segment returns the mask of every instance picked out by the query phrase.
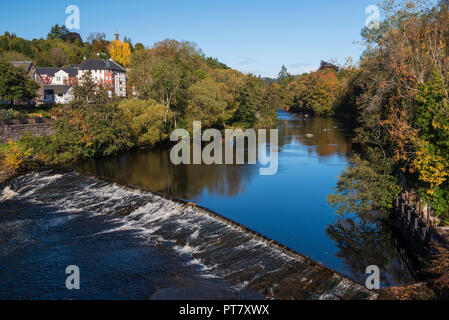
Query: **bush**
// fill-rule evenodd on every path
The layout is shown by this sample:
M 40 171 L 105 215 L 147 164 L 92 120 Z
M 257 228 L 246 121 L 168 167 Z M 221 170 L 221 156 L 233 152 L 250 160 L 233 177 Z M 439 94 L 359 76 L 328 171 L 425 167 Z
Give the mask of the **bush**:
M 14 110 L 10 109 L 0 109 L 0 120 L 10 119 L 14 118 Z
M 130 129 L 123 115 L 116 105 L 97 105 L 90 108 L 68 107 L 65 115 L 55 121 L 53 126 L 56 131 L 55 135 L 38 137 L 24 136 L 20 141 L 28 148 L 32 148 L 35 159 L 47 164 L 54 164 L 70 162 L 74 160 L 113 155 L 133 147 Z
M 25 149 L 18 145 L 18 144 L 11 141 L 9 145 L 4 154 L 3 166 L 6 170 L 14 172 L 18 170 L 23 167 L 24 164 L 30 157 L 32 149 Z
M 157 143 L 169 139 L 170 120 L 173 115 L 169 108 L 163 105 L 157 103 L 153 100 L 127 99 L 129 100 L 124 100 L 119 104 L 118 109 L 122 112 L 128 128 L 130 129 L 133 141 L 139 146 L 153 146 Z

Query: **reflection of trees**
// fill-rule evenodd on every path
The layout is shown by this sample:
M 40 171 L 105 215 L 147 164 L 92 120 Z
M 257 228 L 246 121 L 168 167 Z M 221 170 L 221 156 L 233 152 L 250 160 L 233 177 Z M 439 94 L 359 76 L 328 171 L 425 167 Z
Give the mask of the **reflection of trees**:
M 345 134 L 341 124 L 335 121 L 335 119 L 329 118 L 311 117 L 313 118 L 304 119 L 300 118 L 300 120 L 296 122 L 290 122 L 286 121 L 285 125 L 279 126 L 280 146 L 291 143 L 293 142 L 312 147 L 319 156 L 326 157 L 336 154 L 346 157 L 350 156 L 352 143 L 350 133 Z
M 412 278 L 409 272 L 401 260 L 395 247 L 392 231 L 386 225 L 379 221 L 371 223 L 359 218 L 341 218 L 333 225 L 328 227 L 327 232 L 330 238 L 336 242 L 339 249 L 337 256 L 343 259 L 345 265 L 353 278 L 361 283 L 365 283 L 367 276 L 364 272 L 368 266 L 375 265 L 379 267 L 381 271 L 381 280 L 383 286 L 389 286 L 393 284 L 408 284 L 412 282 Z
M 165 149 L 145 152 L 138 152 L 122 156 L 122 157 L 83 162 L 77 165 L 80 170 L 113 180 L 120 183 L 137 186 L 149 190 L 166 194 L 185 199 L 192 199 L 201 194 L 206 190 L 210 193 L 228 196 L 234 196 L 244 191 L 247 184 L 253 175 L 258 173 L 257 168 L 250 169 L 249 166 L 221 165 L 186 165 L 176 166 L 171 163 L 170 158 L 170 150 Z
M 187 165 L 175 166 L 170 162 L 170 149 L 157 149 L 150 151 L 143 151 L 132 153 L 116 158 L 100 159 L 80 163 L 76 166 L 83 171 L 122 183 L 136 186 L 186 199 L 193 199 L 207 190 L 209 193 L 227 196 L 234 196 L 244 191 L 248 183 L 258 172 L 259 166 L 215 165 Z M 282 116 L 283 120 L 279 120 L 279 146 L 293 142 L 314 148 L 319 156 L 325 157 L 337 153 L 345 157 L 350 153 L 351 143 L 350 137 L 344 135 L 336 121 L 329 118 L 296 119 L 287 114 Z M 307 138 L 306 134 L 313 134 L 312 138 Z

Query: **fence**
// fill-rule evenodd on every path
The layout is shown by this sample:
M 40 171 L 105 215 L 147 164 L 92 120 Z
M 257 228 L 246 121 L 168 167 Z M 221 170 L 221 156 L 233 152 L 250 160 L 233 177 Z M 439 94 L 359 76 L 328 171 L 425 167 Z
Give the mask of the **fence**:
M 395 214 L 398 227 L 403 234 L 409 241 L 413 249 L 419 253 L 423 253 L 431 240 L 432 228 L 430 216 L 430 211 L 429 207 L 423 208 L 421 201 L 418 206 L 412 205 L 407 194 L 402 194 L 396 201 L 396 207 Z

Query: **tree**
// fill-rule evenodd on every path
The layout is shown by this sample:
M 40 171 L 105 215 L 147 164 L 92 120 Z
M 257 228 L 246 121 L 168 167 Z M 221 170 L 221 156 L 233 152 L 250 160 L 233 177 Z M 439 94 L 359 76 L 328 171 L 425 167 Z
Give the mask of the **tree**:
M 74 107 L 91 108 L 91 105 L 105 105 L 109 100 L 108 95 L 104 88 L 98 85 L 92 76 L 91 71 L 86 71 L 79 80 L 77 84 L 73 87 L 74 101 L 70 104 Z
M 90 42 L 92 49 L 93 52 L 99 54 L 104 54 L 108 53 L 108 41 L 106 41 L 106 34 L 104 33 L 95 32 L 90 34 L 88 37 L 88 41 Z
M 128 75 L 130 84 L 134 89 L 137 95 L 140 99 L 147 100 L 152 97 L 152 93 L 153 79 L 152 75 L 153 61 L 153 57 L 148 50 L 142 49 L 144 50 L 137 50 L 132 54 L 130 58 L 129 69 Z
M 134 145 L 130 128 L 117 104 L 109 99 L 107 93 L 102 87 L 98 87 L 88 71 L 74 88 L 75 99 L 65 107 L 63 112 L 54 123 L 55 134 L 50 136 L 35 137 L 31 136 L 21 139 L 24 145 L 33 152 L 35 158 L 45 163 L 54 164 L 63 163 L 81 159 L 88 159 L 94 157 L 113 155 L 133 147 Z
M 281 70 L 278 75 L 278 79 L 276 79 L 280 82 L 282 82 L 289 78 L 291 76 L 290 73 L 288 73 L 287 69 L 284 64 L 281 69 Z
M 135 47 L 134 45 L 134 50 L 136 51 L 140 50 L 144 50 L 145 48 L 145 46 L 141 43 L 136 43 Z
M 328 201 L 332 208 L 337 209 L 337 213 L 341 215 L 355 213 L 362 214 L 367 214 L 377 209 L 384 210 L 383 212 L 389 212 L 393 208 L 393 204 L 395 199 L 401 190 L 397 178 L 392 175 L 394 166 L 394 162 L 390 159 L 379 154 L 375 149 L 371 149 L 368 154 L 368 159 L 362 159 L 359 155 L 355 155 L 350 159 L 350 164 L 341 174 L 334 194 L 328 195 Z
M 275 109 L 279 110 L 289 105 L 289 100 L 285 90 L 283 89 L 279 83 L 273 83 L 268 86 L 266 94 L 267 103 Z
M 324 61 L 321 61 L 319 70 L 332 69 L 336 72 L 338 72 L 340 71 L 340 67 L 339 67 L 333 63 Z
M 122 65 L 122 66 L 127 67 L 129 60 L 129 59 L 131 52 L 130 46 L 127 42 L 123 42 L 120 40 L 114 40 L 109 44 L 108 49 L 109 53 L 114 61 L 116 61 Z
M 125 36 L 123 41 L 124 43 L 128 43 L 128 44 L 130 48 L 131 52 L 134 52 L 135 49 L 133 43 L 132 44 L 132 39 L 129 37 Z
M 245 128 L 250 128 L 255 127 L 257 122 L 258 116 L 258 108 L 262 105 L 263 101 L 263 95 L 261 86 L 263 81 L 251 75 L 250 74 L 246 80 L 245 86 L 242 89 L 239 96 L 238 101 L 239 106 L 233 117 L 232 122 L 233 122 Z
M 69 58 L 66 53 L 62 48 L 58 47 L 55 47 L 49 50 L 51 51 L 49 52 L 54 65 L 61 67 L 65 65 L 69 64 Z
M 331 69 L 325 69 L 298 77 L 290 83 L 289 90 L 293 97 L 293 109 L 299 111 L 304 111 L 314 113 L 321 115 L 332 115 L 334 112 L 337 99 L 341 93 L 341 85 L 339 80 L 335 71 Z
M 193 121 L 202 121 L 203 127 L 219 127 L 223 125 L 224 121 L 223 117 L 225 113 L 226 105 L 226 101 L 221 97 L 219 84 L 212 78 L 209 77 L 192 85 L 188 90 L 191 99 L 186 109 L 187 127 L 192 130 Z
M 39 86 L 34 80 L 29 77 L 25 69 L 20 67 L 16 67 L 12 66 L 9 62 L 0 61 L 0 98 L 9 101 L 13 104 L 15 99 L 16 100 L 22 101 L 34 99 L 37 95 L 37 91 Z
M 169 124 L 165 123 L 166 113 L 166 107 L 157 103 L 155 100 L 139 100 L 137 98 L 124 100 L 119 104 L 119 110 L 123 113 L 127 126 L 130 128 L 132 136 L 138 146 L 153 146 L 157 143 L 169 139 Z M 172 114 L 168 114 L 169 119 Z
M 47 36 L 47 39 L 56 40 L 54 39 L 66 40 L 70 33 L 70 32 L 65 25 L 60 26 L 57 24 L 53 26 Z
M 172 110 L 176 112 L 173 115 L 175 122 L 175 128 L 177 125 L 176 116 L 181 112 L 180 103 L 181 102 L 179 98 L 187 88 L 184 84 L 185 79 L 184 74 L 184 67 L 175 59 L 163 56 L 156 56 L 152 68 L 151 73 L 153 81 L 152 90 L 153 96 L 162 104 L 167 106 L 168 110 Z
M 245 80 L 246 76 L 239 72 L 235 70 L 229 69 L 214 69 L 209 72 L 209 76 L 215 79 L 215 80 L 218 85 L 220 99 L 224 101 L 226 105 L 222 112 L 220 116 L 222 120 L 221 127 L 226 128 L 227 125 L 239 106 L 238 101 L 239 95 L 245 84 Z
M 206 61 L 207 61 L 208 66 L 213 69 L 226 69 L 224 70 L 230 69 L 226 64 L 222 63 L 216 58 L 208 57 Z

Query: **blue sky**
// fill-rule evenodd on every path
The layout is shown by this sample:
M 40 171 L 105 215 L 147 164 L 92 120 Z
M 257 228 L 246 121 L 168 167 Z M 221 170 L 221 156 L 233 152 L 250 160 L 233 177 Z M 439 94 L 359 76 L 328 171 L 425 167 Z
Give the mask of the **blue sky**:
M 206 55 L 216 57 L 221 61 L 234 68 L 244 72 L 250 72 L 264 76 L 276 76 L 283 64 L 294 74 L 315 70 L 321 60 L 334 58 L 341 62 L 350 55 L 357 61 L 363 49 L 361 45 L 353 43 L 360 40 L 360 31 L 369 15 L 364 12 L 367 6 L 376 4 L 377 0 L 230 0 L 223 1 L 185 0 L 94 0 L 22 0 L 3 2 L 0 7 L 0 32 L 9 31 L 28 39 L 45 37 L 51 26 L 57 23 L 64 24 L 68 15 L 64 12 L 67 6 L 76 5 L 80 8 L 81 20 L 80 30 L 73 30 L 80 33 L 84 39 L 92 32 L 104 32 L 110 40 L 117 29 L 122 36 L 130 36 L 134 43 L 141 42 L 148 46 L 155 42 L 168 38 L 195 42 Z

